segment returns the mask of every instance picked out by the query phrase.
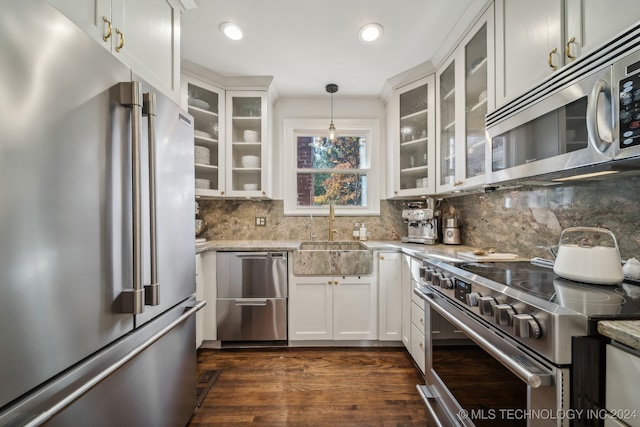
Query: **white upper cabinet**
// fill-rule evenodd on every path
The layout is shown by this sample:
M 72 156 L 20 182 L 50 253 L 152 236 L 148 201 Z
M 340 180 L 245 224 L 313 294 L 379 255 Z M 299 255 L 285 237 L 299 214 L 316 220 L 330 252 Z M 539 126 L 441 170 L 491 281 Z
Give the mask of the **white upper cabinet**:
M 176 102 L 180 102 L 180 5 L 174 0 L 138 0 L 134 1 L 116 0 L 47 0 L 55 7 L 129 67 L 138 75 Z
M 271 197 L 269 174 L 270 154 L 269 145 L 268 96 L 267 91 L 226 91 L 226 141 L 227 145 L 226 154 L 226 183 L 227 187 L 226 195 L 232 197 Z
M 496 102 L 499 107 L 532 88 L 550 76 L 557 70 L 598 47 L 614 36 L 640 20 L 640 8 L 636 0 L 539 0 L 534 2 L 527 0 L 495 0 L 496 14 Z
M 435 94 L 434 79 L 433 75 L 395 90 L 389 108 L 391 119 L 389 123 L 391 139 L 391 146 L 390 166 L 392 181 L 389 187 L 393 190 L 389 197 L 399 197 L 416 196 L 435 193 Z
M 628 27 L 638 23 L 640 19 L 640 3 L 636 0 L 565 0 L 566 15 L 565 24 L 565 62 L 591 51 L 598 47 Z
M 478 186 L 484 184 L 487 164 L 487 146 L 485 134 L 485 114 L 494 108 L 494 53 L 493 49 L 494 25 L 493 7 L 489 7 L 449 58 L 440 68 L 436 75 L 437 121 L 437 133 L 436 156 L 437 160 L 436 191 L 440 193 Z
M 540 0 L 535 2 L 527 0 L 496 0 L 496 102 L 500 105 L 531 88 L 537 83 L 551 75 L 563 63 L 562 40 L 562 0 Z
M 199 79 L 184 75 L 182 79 L 182 105 L 194 118 L 194 161 L 196 185 L 195 193 L 196 197 L 222 197 L 225 193 L 225 166 L 226 162 L 224 138 L 225 114 L 225 91 Z

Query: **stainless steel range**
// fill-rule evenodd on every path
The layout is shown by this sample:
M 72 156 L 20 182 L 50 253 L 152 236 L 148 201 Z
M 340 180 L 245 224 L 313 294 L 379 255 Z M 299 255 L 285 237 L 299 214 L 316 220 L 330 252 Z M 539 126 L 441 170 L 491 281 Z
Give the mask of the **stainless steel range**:
M 570 407 L 570 376 L 572 359 L 571 338 L 588 335 L 590 320 L 615 317 L 640 318 L 640 300 L 629 295 L 637 295 L 638 286 L 627 284 L 620 286 L 587 285 L 558 278 L 548 266 L 527 262 L 478 263 L 444 256 L 433 255 L 423 261 L 422 286 L 415 290 L 427 303 L 425 386 L 417 387 L 427 407 L 427 416 L 431 423 L 442 426 L 457 425 L 465 426 L 486 425 L 568 426 L 571 418 L 575 416 Z M 477 404 L 478 398 L 463 400 L 463 394 L 449 388 L 448 381 L 439 371 L 438 349 L 431 338 L 433 317 L 435 312 L 467 337 L 468 341 L 513 374 L 516 395 L 521 394 L 520 401 L 507 403 Z M 495 380 L 490 373 L 472 372 L 485 387 Z

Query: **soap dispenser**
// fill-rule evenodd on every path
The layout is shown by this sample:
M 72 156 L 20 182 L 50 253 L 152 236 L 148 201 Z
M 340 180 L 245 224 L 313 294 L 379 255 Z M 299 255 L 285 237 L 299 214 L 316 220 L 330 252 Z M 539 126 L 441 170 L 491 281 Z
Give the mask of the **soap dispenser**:
M 359 238 L 362 242 L 362 240 L 367 240 L 367 231 L 366 227 L 364 223 L 363 222 L 360 226 L 359 233 Z

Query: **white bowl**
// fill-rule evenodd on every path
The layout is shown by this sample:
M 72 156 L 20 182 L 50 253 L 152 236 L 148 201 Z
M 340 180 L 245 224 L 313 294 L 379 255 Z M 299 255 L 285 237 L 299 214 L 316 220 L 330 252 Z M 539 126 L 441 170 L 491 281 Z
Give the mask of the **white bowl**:
M 194 148 L 194 155 L 195 163 L 202 164 L 210 164 L 210 152 L 209 148 L 201 146 L 196 145 Z
M 243 134 L 245 143 L 246 142 L 257 142 L 258 140 L 258 133 L 257 131 L 249 130 L 245 130 Z
M 200 189 L 210 189 L 210 180 L 206 179 L 202 179 L 196 178 L 195 181 L 195 188 Z
M 251 155 L 246 155 L 241 157 L 241 163 L 242 167 L 249 168 L 259 168 L 260 166 L 260 158 L 259 156 Z
M 260 188 L 258 188 L 258 184 L 252 183 L 248 184 L 244 184 L 243 188 L 244 188 L 245 191 L 256 191 Z

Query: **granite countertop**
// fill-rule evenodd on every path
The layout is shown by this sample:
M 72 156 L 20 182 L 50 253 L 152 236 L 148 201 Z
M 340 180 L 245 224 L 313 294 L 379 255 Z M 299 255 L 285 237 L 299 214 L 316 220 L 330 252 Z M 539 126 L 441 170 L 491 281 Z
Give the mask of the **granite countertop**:
M 605 321 L 599 321 L 597 329 L 599 333 L 603 335 L 637 350 L 640 350 L 640 321 L 636 320 L 607 320 Z
M 196 253 L 208 251 L 257 251 L 272 250 L 293 251 L 299 248 L 301 241 L 253 240 L 218 240 L 216 241 L 208 241 L 196 244 Z M 412 243 L 404 243 L 397 241 L 360 241 L 371 250 L 378 251 L 396 251 L 405 253 L 412 256 L 421 257 L 430 254 L 437 254 L 455 256 L 457 252 L 474 250 L 472 247 L 460 245 L 446 245 L 442 244 L 432 245 L 427 245 Z

